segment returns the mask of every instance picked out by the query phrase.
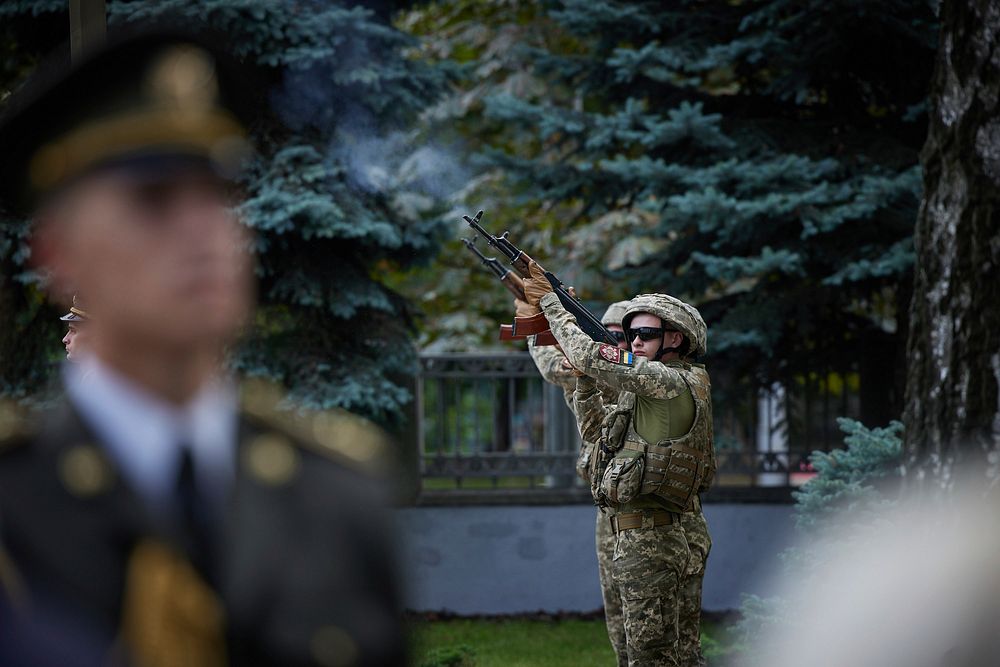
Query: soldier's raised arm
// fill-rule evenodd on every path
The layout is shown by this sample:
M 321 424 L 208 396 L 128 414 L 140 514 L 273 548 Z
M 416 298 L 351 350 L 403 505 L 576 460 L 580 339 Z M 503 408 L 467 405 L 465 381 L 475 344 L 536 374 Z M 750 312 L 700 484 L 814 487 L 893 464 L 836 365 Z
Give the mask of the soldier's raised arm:
M 573 316 L 564 309 L 555 294 L 550 292 L 541 298 L 540 305 L 550 324 L 552 332 L 570 363 L 581 372 L 619 391 L 628 391 L 654 398 L 670 399 L 680 395 L 688 388 L 681 374 L 674 368 L 639 357 L 626 350 L 605 344 L 597 343 L 579 329 Z
M 528 338 L 528 346 L 529 352 L 542 378 L 548 383 L 560 387 L 563 391 L 564 399 L 568 408 L 575 413 L 575 408 L 573 398 L 576 387 L 576 383 L 578 376 L 568 364 L 566 357 L 556 346 L 537 346 L 533 336 Z
M 543 379 L 547 382 L 568 390 L 572 393 L 575 389 L 578 376 L 574 371 L 572 367 L 568 365 L 566 357 L 557 346 L 537 345 L 533 336 L 528 338 L 528 350 Z
M 589 376 L 585 375 L 577 380 L 576 389 L 573 396 L 575 413 L 577 418 L 583 442 L 596 443 L 600 438 L 603 424 L 608 411 L 613 406 L 605 403 L 605 397 L 596 380 Z

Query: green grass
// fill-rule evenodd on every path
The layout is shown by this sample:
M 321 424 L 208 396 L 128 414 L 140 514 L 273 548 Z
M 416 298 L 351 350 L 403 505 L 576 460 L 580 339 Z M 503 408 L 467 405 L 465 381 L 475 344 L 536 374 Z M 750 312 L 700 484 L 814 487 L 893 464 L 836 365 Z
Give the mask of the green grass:
M 581 667 L 614 665 L 614 655 L 607 637 L 603 621 L 574 620 L 544 621 L 515 619 L 493 620 L 457 619 L 433 622 L 418 621 L 413 624 L 413 664 L 417 667 L 430 667 L 435 662 L 427 660 L 433 654 L 442 659 L 449 649 L 471 648 L 471 661 L 450 663 L 456 665 L 482 667 L 523 667 L 539 665 L 550 667 Z M 450 665 L 447 661 L 438 659 L 436 667 Z
M 419 620 L 411 622 L 414 667 L 564 667 L 613 666 L 615 661 L 603 620 L 555 620 L 504 619 L 492 620 L 456 619 L 432 622 Z M 707 622 L 703 625 L 703 644 L 706 656 L 710 661 L 717 660 L 732 652 L 732 630 L 723 624 Z
M 737 656 L 743 648 L 732 619 L 728 622 L 709 621 L 702 619 L 701 632 L 702 652 L 710 667 L 719 664 L 727 664 L 730 658 Z

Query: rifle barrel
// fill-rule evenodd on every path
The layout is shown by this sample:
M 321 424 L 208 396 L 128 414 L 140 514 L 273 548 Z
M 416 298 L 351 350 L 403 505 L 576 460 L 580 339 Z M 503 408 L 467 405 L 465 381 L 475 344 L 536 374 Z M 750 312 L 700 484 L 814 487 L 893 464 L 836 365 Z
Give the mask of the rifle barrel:
M 509 261 L 515 272 L 522 278 L 530 278 L 529 266 L 531 258 L 507 239 L 508 231 L 498 237 L 487 231 L 480 223 L 483 213 L 481 209 L 474 218 L 463 216 L 464 220 L 478 233 L 485 238 L 488 244 L 502 253 Z
M 518 282 L 513 275 L 512 271 L 503 267 L 503 265 L 495 258 L 491 258 L 487 257 L 474 245 L 474 241 L 463 238 L 462 241 L 469 250 L 479 258 L 484 266 L 496 276 L 512 295 L 519 299 L 524 300 L 525 296 Z
M 518 277 L 526 279 L 531 277 L 529 269 L 531 258 L 509 241 L 506 232 L 500 237 L 493 236 L 479 224 L 485 211 L 480 210 L 473 219 L 466 215 L 462 218 L 492 246 L 498 250 L 510 260 L 513 271 L 507 271 L 496 259 L 486 258 L 468 239 L 463 239 L 467 247 L 477 255 L 494 272 L 509 291 L 521 300 L 526 300 Z M 595 341 L 616 346 L 616 341 L 597 316 L 590 312 L 580 300 L 572 296 L 555 275 L 546 271 L 545 276 L 552 286 L 562 304 L 575 318 L 581 329 Z

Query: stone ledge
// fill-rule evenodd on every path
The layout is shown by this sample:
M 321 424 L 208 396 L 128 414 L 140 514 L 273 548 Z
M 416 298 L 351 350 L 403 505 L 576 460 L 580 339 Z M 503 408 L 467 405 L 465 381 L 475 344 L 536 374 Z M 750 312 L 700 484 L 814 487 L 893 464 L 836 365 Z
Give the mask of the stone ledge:
M 572 488 L 570 489 L 500 489 L 494 490 L 460 489 L 429 491 L 422 491 L 412 504 L 418 506 L 529 505 L 550 505 L 593 504 L 590 491 L 584 488 Z M 717 487 L 712 489 L 703 496 L 703 504 L 725 503 L 750 504 L 791 504 L 793 487 Z

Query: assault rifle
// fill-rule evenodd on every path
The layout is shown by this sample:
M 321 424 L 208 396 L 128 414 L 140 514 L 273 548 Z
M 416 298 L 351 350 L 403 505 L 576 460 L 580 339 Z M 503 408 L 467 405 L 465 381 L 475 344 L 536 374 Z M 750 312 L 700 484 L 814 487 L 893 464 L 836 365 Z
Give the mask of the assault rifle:
M 495 275 L 514 297 L 523 301 L 526 299 L 521 279 L 513 270 L 505 268 L 496 258 L 487 258 L 475 245 L 475 238 L 471 240 L 463 238 L 462 241 L 469 251 L 475 255 L 487 269 Z M 521 339 L 525 338 L 528 334 L 514 335 L 515 325 L 502 324 L 500 328 L 500 340 L 505 341 Z M 556 345 L 556 340 L 549 330 L 536 332 L 535 345 L 541 346 Z
M 580 300 L 573 296 L 560 280 L 552 272 L 544 271 L 544 275 L 553 288 L 564 308 L 575 317 L 581 330 L 597 342 L 605 343 L 617 347 L 617 341 L 601 323 L 599 318 L 589 311 Z M 493 247 L 506 257 L 516 273 L 523 279 L 530 278 L 529 265 L 533 259 L 509 241 L 509 231 L 498 237 L 487 231 L 480 223 L 484 212 L 480 210 L 474 218 L 463 216 L 464 220 Z M 539 316 L 529 318 L 515 318 L 513 333 L 516 336 L 538 333 L 548 329 L 548 322 L 539 321 Z M 539 315 L 544 320 L 544 314 Z
M 519 276 L 517 276 L 513 270 L 504 268 L 500 262 L 495 258 L 487 258 L 475 245 L 475 239 L 471 240 L 463 238 L 462 242 L 468 249 L 472 253 L 495 275 L 514 297 L 524 301 L 526 297 L 523 290 L 523 285 Z

